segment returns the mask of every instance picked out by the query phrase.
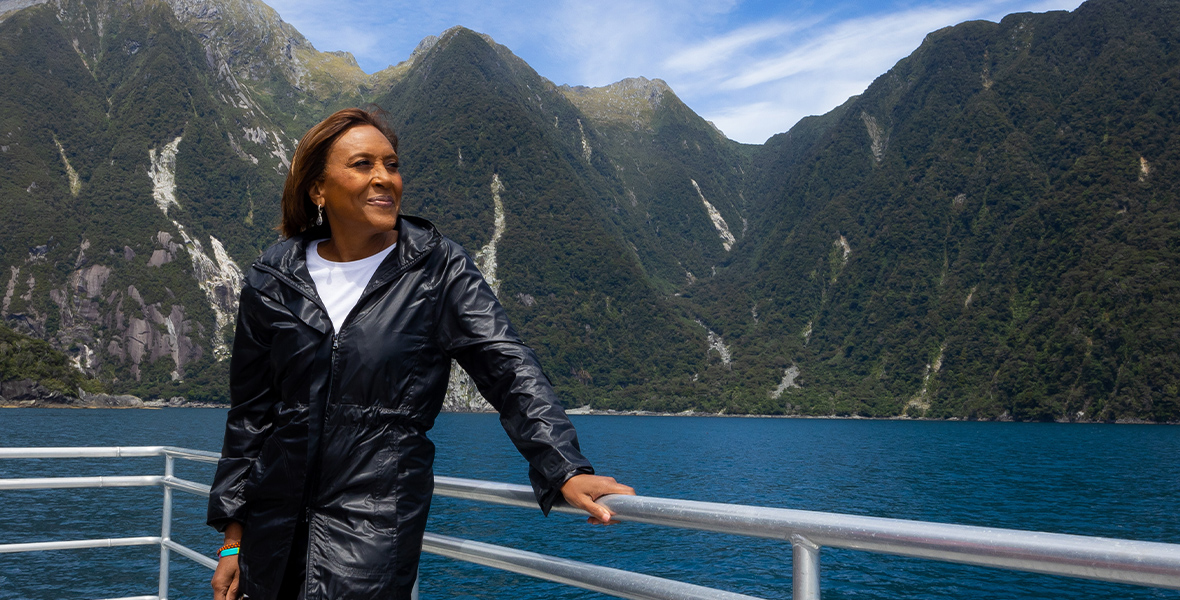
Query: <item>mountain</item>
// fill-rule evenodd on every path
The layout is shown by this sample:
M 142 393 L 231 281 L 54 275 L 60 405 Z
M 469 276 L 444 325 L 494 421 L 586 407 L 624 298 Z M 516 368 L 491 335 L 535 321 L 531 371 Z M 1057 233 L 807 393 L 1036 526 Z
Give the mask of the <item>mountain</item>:
M 762 399 L 761 409 L 843 414 L 1046 420 L 1143 418 L 1177 420 L 1178 260 L 1177 147 L 1180 70 L 1180 6 L 1167 2 L 1094 1 L 1070 13 L 1016 14 L 997 23 L 973 22 L 931 33 L 919 49 L 874 82 L 865 93 L 825 116 L 808 120 L 769 141 L 756 155 L 750 178 L 759 188 L 751 231 L 722 276 L 694 297 L 702 311 L 721 315 L 716 327 L 734 347 L 734 361 L 747 363 L 750 401 L 779 382 L 774 400 Z
M 295 142 L 307 127 L 337 108 L 372 102 L 387 109 L 401 139 L 405 212 L 427 217 L 470 251 L 568 404 L 608 409 L 1039 420 L 1177 419 L 1176 221 L 1177 8 L 1164 1 L 1092 0 L 1074 12 L 1011 15 L 1000 23 L 972 22 L 932 33 L 918 50 L 845 104 L 754 147 L 733 142 L 687 107 L 664 81 L 633 78 L 600 88 L 556 86 L 491 38 L 459 27 L 425 39 L 406 61 L 369 76 L 345 53 L 321 53 L 271 9 L 254 0 L 5 1 L 0 8 L 0 216 L 11 224 L 0 236 L 0 267 L 8 279 L 1 313 L 8 326 L 47 341 L 112 391 L 160 398 L 225 399 L 226 356 L 243 267 L 276 238 L 278 196 Z M 470 383 L 455 369 L 447 405 L 458 410 L 481 406 Z

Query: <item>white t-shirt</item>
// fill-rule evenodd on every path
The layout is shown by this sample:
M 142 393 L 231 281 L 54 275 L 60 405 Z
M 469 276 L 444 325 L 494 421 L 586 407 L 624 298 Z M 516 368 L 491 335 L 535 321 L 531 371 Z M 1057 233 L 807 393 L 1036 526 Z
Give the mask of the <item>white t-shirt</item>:
M 327 310 L 334 329 L 338 332 L 348 315 L 359 300 L 363 292 L 376 270 L 390 252 L 396 247 L 396 243 L 370 257 L 348 262 L 335 262 L 324 259 L 318 252 L 318 246 L 322 240 L 317 240 L 309 244 L 307 251 L 307 267 L 317 291 Z

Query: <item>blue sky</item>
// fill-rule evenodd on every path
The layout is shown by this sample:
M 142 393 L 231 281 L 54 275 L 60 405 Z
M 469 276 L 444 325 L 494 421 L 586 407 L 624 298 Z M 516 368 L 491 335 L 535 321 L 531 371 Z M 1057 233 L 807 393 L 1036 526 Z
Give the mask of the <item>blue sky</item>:
M 862 90 L 918 46 L 928 32 L 977 18 L 996 21 L 1009 13 L 1075 9 L 1081 0 L 1007 0 L 811 1 L 789 2 L 758 0 L 601 0 L 586 3 L 567 0 L 465 0 L 361 2 L 357 0 L 265 0 L 321 50 L 345 50 L 353 53 L 364 70 L 370 73 L 406 59 L 421 39 L 459 24 L 490 35 L 556 84 L 602 86 L 633 75 L 664 79 L 689 107 L 721 128 L 732 140 L 760 144 L 773 134 L 786 131 L 803 116 L 825 113 Z

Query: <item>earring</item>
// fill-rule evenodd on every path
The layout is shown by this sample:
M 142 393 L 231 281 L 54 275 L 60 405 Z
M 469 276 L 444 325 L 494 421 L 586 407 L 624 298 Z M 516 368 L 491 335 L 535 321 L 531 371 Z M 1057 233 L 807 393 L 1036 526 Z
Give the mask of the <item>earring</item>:
M 317 212 L 316 225 L 319 226 L 323 224 L 323 205 L 317 205 Z

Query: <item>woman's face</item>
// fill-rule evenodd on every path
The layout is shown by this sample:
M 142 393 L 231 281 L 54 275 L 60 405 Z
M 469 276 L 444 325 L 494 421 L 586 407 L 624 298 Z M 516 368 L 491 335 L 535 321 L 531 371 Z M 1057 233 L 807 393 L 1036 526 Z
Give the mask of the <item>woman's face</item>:
M 347 130 L 335 140 L 329 151 L 323 176 L 308 190 L 313 202 L 323 207 L 331 225 L 333 236 L 372 236 L 395 229 L 404 184 L 398 169 L 398 157 L 388 139 L 376 128 L 370 125 L 358 125 Z

